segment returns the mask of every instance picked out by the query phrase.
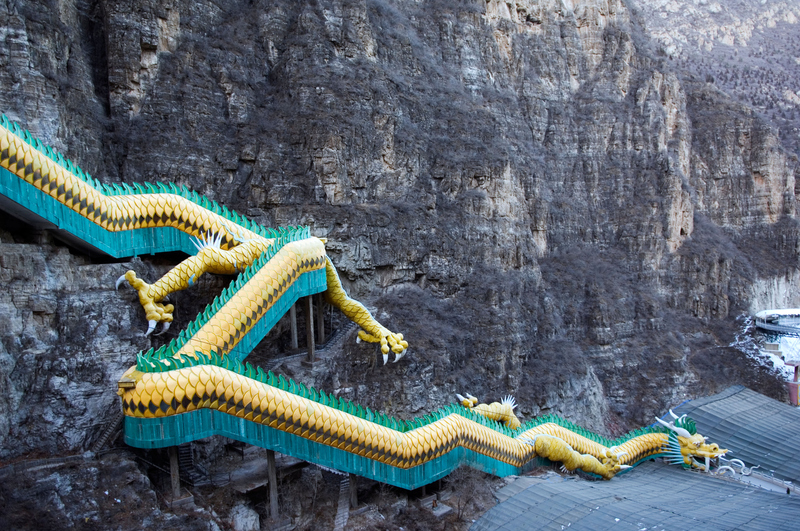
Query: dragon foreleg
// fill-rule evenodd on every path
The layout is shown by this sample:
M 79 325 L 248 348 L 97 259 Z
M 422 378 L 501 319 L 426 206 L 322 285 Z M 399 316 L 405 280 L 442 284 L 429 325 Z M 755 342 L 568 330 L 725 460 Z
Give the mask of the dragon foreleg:
M 324 294 L 327 302 L 341 310 L 346 317 L 362 328 L 357 335 L 359 339 L 368 342 L 381 344 L 381 350 L 385 364 L 388 360 L 390 350 L 396 353 L 395 362 L 402 358 L 405 354 L 408 344 L 404 339 L 402 334 L 392 332 L 380 324 L 363 304 L 349 297 L 342 286 L 338 273 L 330 259 L 326 255 L 326 267 L 327 289 Z
M 629 467 L 625 465 L 620 465 L 618 461 L 619 455 L 615 453 L 613 448 L 606 451 L 602 461 L 589 454 L 583 454 L 576 451 L 565 441 L 558 437 L 546 434 L 538 434 L 532 439 L 527 441 L 535 450 L 536 454 L 552 461 L 561 462 L 564 469 L 572 473 L 577 469 L 597 475 L 609 480 L 620 471 Z
M 490 404 L 478 404 L 476 398 L 468 394 L 469 400 L 457 394 L 457 396 L 463 405 L 472 411 L 491 419 L 504 423 L 508 427 L 512 429 L 520 428 L 521 424 L 514 411 L 517 405 L 515 399 L 510 395 L 503 398 L 501 402 L 494 402 Z
M 272 240 L 261 238 L 255 238 L 247 240 L 229 250 L 220 250 L 219 241 L 209 234 L 207 239 L 201 240 L 196 244 L 199 250 L 197 254 L 184 260 L 151 285 L 141 279 L 131 270 L 117 280 L 117 288 L 125 279 L 138 293 L 140 303 L 145 311 L 149 326 L 145 335 L 152 333 L 158 322 L 164 322 L 164 332 L 173 320 L 173 305 L 161 303 L 169 294 L 189 288 L 206 272 L 218 274 L 236 274 L 252 264 L 268 247 Z M 408 346 L 402 334 L 392 332 L 380 324 L 371 314 L 364 305 L 348 296 L 342 285 L 337 272 L 330 259 L 326 256 L 326 273 L 327 287 L 325 297 L 328 302 L 342 311 L 344 315 L 362 328 L 358 335 L 360 340 L 380 344 L 385 364 L 390 350 L 396 353 L 396 361 L 403 357 Z
M 169 294 L 186 289 L 196 283 L 200 276 L 207 272 L 231 275 L 245 269 L 265 250 L 270 242 L 265 239 L 253 239 L 226 251 L 212 245 L 201 246 L 197 255 L 189 257 L 173 268 L 152 285 L 137 277 L 134 271 L 130 270 L 117 280 L 117 288 L 125 279 L 137 292 L 149 324 L 147 335 L 153 332 L 157 322 L 164 322 L 164 332 L 173 320 L 173 305 L 161 303 Z

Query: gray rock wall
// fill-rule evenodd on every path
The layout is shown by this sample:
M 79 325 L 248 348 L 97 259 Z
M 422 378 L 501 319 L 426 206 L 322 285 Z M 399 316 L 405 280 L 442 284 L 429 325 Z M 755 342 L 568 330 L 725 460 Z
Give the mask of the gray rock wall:
M 687 397 L 742 382 L 778 398 L 785 393 L 776 380 L 736 350 L 726 348 L 738 326 L 734 319 L 760 299 L 798 304 L 797 296 L 773 293 L 797 272 L 796 163 L 785 155 L 774 135 L 753 113 L 706 84 L 686 81 L 657 55 L 622 1 L 357 1 L 167 2 L 17 2 L 0 6 L 4 46 L 0 46 L 0 108 L 99 178 L 112 181 L 164 180 L 184 184 L 267 225 L 306 224 L 329 240 L 328 249 L 351 293 L 376 308 L 385 324 L 406 334 L 412 353 L 396 366 L 374 367 L 374 348 L 347 344 L 330 375 L 315 375 L 317 385 L 406 417 L 450 403 L 454 392 L 469 392 L 488 400 L 515 393 L 523 416 L 554 412 L 606 433 L 637 426 Z M 132 297 L 112 293 L 111 285 L 125 265 L 103 263 L 46 241 L 26 242 L 21 228 L 4 236 L 0 259 L 27 254 L 41 266 L 4 266 L 15 280 L 3 295 L 3 379 L 10 389 L 0 420 L 5 458 L 29 452 L 65 452 L 83 445 L 80 435 L 114 399 L 114 380 L 149 343 L 137 336 L 144 321 Z M 212 283 L 178 302 L 184 324 L 219 287 Z M 178 257 L 135 263 L 151 280 Z M 49 268 L 57 274 L 44 281 L 38 273 Z

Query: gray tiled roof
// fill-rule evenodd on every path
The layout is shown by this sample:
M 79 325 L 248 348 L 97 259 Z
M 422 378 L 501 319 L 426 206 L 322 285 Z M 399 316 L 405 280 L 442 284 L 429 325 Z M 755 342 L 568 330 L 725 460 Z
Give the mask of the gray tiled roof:
M 741 386 L 734 386 L 716 395 L 686 402 L 673 410 L 678 415 L 687 414 L 695 420 L 698 432 L 721 447 L 731 450 L 729 457 L 741 459 L 749 466 L 762 465 L 758 471 L 796 484 L 800 483 L 800 409 L 774 400 Z
M 620 477 L 607 481 L 566 480 L 556 475 L 524 479 L 530 486 L 490 510 L 471 527 L 472 531 L 504 531 L 542 529 L 597 530 L 626 530 L 700 529 L 704 530 L 759 529 L 769 530 L 796 529 L 800 520 L 800 497 L 763 490 L 728 479 L 714 477 L 658 462 L 647 461 Z

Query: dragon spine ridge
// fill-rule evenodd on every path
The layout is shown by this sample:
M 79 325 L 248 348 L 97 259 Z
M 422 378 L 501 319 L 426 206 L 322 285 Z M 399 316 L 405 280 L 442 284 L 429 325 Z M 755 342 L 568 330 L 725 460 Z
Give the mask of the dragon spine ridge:
M 658 426 L 639 428 L 623 435 L 615 440 L 611 440 L 573 423 L 559 416 L 550 414 L 529 420 L 516 429 L 507 428 L 501 421 L 493 420 L 473 411 L 451 404 L 423 416 L 408 420 L 390 417 L 340 397 L 337 401 L 333 394 L 327 396 L 324 391 L 298 383 L 281 375 L 276 375 L 271 371 L 264 372 L 261 368 L 228 356 L 220 356 L 213 350 L 207 354 L 196 350 L 196 358 L 185 354 L 174 358 L 163 355 L 162 348 L 137 354 L 136 370 L 146 373 L 156 373 L 167 372 L 195 366 L 208 365 L 219 367 L 296 395 L 402 432 L 407 432 L 432 423 L 454 413 L 458 414 L 503 434 L 512 437 L 544 424 L 552 423 L 581 435 L 605 446 L 611 447 L 618 446 L 645 433 L 671 433 L 668 429 Z M 381 417 L 387 419 L 381 422 Z M 357 411 L 364 411 L 361 415 Z
M 310 227 L 290 227 L 280 232 L 278 236 L 266 251 L 240 274 L 216 297 L 212 301 L 181 333 L 166 346 L 162 346 L 154 352 L 158 359 L 165 359 L 174 355 L 183 347 L 194 334 L 198 330 L 220 309 L 268 262 L 284 245 L 310 237 Z M 153 351 L 152 347 L 148 352 Z
M 195 222 L 185 222 L 185 227 L 170 225 L 191 235 L 197 235 L 207 231 L 210 224 L 217 228 L 221 222 L 228 236 L 224 238 L 215 237 L 221 247 L 234 247 L 246 237 L 243 232 L 235 233 L 228 229 L 223 220 L 233 222 L 239 227 L 261 237 L 272 240 L 266 248 L 259 248 L 259 254 L 253 258 L 238 282 L 232 284 L 204 310 L 179 337 L 179 341 L 172 341 L 168 346 L 137 354 L 137 364 L 126 373 L 120 381 L 119 389 L 126 415 L 144 417 L 149 420 L 156 420 L 146 413 L 144 404 L 148 402 L 149 414 L 157 418 L 157 408 L 167 416 L 197 408 L 198 403 L 192 402 L 192 407 L 183 406 L 175 400 L 186 401 L 188 394 L 181 399 L 175 393 L 171 402 L 178 405 L 164 407 L 168 396 L 159 390 L 154 394 L 148 386 L 156 386 L 151 377 L 145 385 L 139 376 L 164 376 L 179 384 L 181 393 L 185 390 L 195 393 L 195 389 L 189 387 L 188 373 L 194 378 L 202 372 L 192 370 L 202 366 L 215 366 L 241 376 L 236 382 L 240 387 L 250 385 L 247 381 L 256 381 L 267 386 L 279 389 L 284 393 L 328 406 L 357 418 L 371 421 L 380 426 L 387 426 L 401 433 L 422 429 L 433 423 L 444 421 L 442 425 L 448 425 L 446 418 L 454 414 L 467 419 L 478 425 L 511 437 L 523 430 L 532 430 L 536 427 L 551 424 L 568 430 L 560 437 L 547 432 L 535 434 L 528 444 L 536 447 L 535 453 L 548 456 L 564 456 L 557 459 L 565 463 L 569 462 L 568 469 L 586 466 L 607 478 L 623 469 L 627 465 L 619 465 L 620 454 L 613 456 L 614 447 L 604 449 L 605 456 L 593 457 L 589 455 L 580 455 L 565 440 L 575 441 L 574 434 L 601 445 L 608 443 L 615 445 L 640 437 L 656 445 L 644 450 L 636 450 L 634 456 L 666 455 L 673 462 L 683 462 L 684 466 L 700 466 L 691 456 L 695 446 L 700 452 L 693 455 L 715 456 L 725 452 L 714 445 L 705 445 L 697 434 L 694 421 L 685 417 L 679 418 L 673 414 L 675 422 L 670 425 L 663 423 L 667 430 L 660 427 L 643 428 L 630 433 L 612 442 L 559 417 L 550 415 L 529 421 L 515 430 L 502 423 L 452 404 L 422 417 L 407 421 L 398 420 L 362 407 L 340 397 L 335 397 L 286 379 L 281 375 L 277 377 L 270 371 L 266 373 L 261 369 L 256 369 L 248 363 L 244 364 L 228 356 L 223 356 L 213 350 L 205 354 L 188 349 L 179 356 L 175 356 L 181 351 L 180 343 L 185 344 L 189 337 L 224 306 L 229 299 L 243 287 L 256 271 L 266 266 L 279 250 L 289 244 L 310 237 L 308 228 L 292 227 L 278 230 L 266 228 L 194 192 L 173 184 L 149 183 L 129 185 L 125 184 L 103 184 L 82 171 L 73 163 L 32 137 L 28 131 L 23 132 L 17 124 L 12 124 L 4 114 L 1 123 L 12 134 L 1 133 L 0 138 L 11 151 L 4 147 L 3 166 L 11 175 L 16 175 L 69 209 L 104 229 L 111 232 L 156 226 L 167 226 L 165 212 L 174 212 L 178 209 L 187 208 L 179 201 L 167 205 L 170 210 L 162 209 L 160 204 L 155 207 L 158 215 L 153 214 L 152 209 L 156 202 L 156 198 L 132 201 L 107 201 L 109 196 L 143 196 L 165 194 L 176 196 L 165 200 L 172 201 L 177 197 L 185 199 L 193 205 L 189 211 Z M 439 442 L 437 448 L 453 448 L 449 444 L 458 444 L 478 451 L 484 455 L 507 463 L 514 460 L 529 459 L 531 450 L 520 450 L 518 441 L 509 446 L 510 442 L 486 434 L 457 420 L 461 430 L 457 440 L 452 440 L 444 446 Z M 382 341 L 382 350 L 386 359 L 386 334 L 390 334 L 395 343 L 403 339 L 401 334 L 392 334 L 373 319 L 368 332 L 366 328 L 358 335 L 372 342 Z M 405 463 L 422 463 L 431 456 L 416 453 L 433 445 L 429 431 L 422 430 L 425 439 L 418 438 L 405 439 L 405 444 L 414 444 L 414 458 L 403 457 Z M 222 408 L 234 398 L 227 398 L 225 402 L 221 402 L 222 396 L 211 393 L 210 402 L 214 408 L 227 414 L 242 417 L 243 413 L 237 409 L 242 402 Z M 37 154 L 20 145 L 20 140 L 33 148 L 71 175 L 65 175 L 44 164 Z M 100 201 L 102 212 L 92 204 L 87 214 L 82 213 L 78 203 L 78 194 L 83 194 L 83 207 L 85 211 L 87 193 L 93 201 Z M 339 279 L 324 251 L 323 245 L 321 255 L 327 264 L 328 284 Z M 344 443 L 352 453 L 352 442 L 348 445 L 346 440 L 352 436 L 340 432 L 335 447 L 340 448 Z M 150 213 L 147 217 L 138 211 L 133 215 L 134 205 L 149 205 Z M 293 275 L 317 269 L 294 268 L 290 271 Z M 514 403 L 507 397 L 500 405 L 513 409 Z M 358 303 L 349 299 L 343 291 L 334 295 L 354 304 Z M 285 419 L 281 429 L 294 434 L 294 426 L 287 426 Z M 321 441 L 318 427 L 311 440 L 317 442 Z M 371 317 L 363 306 L 357 315 Z M 688 460 L 684 453 L 687 448 L 686 437 L 693 446 L 688 449 Z M 382 462 L 397 463 L 400 458 L 396 457 Z M 295 399 L 290 399 L 291 403 L 281 402 L 286 406 L 294 406 Z M 212 213 L 219 217 L 210 222 L 208 217 Z M 317 259 L 319 255 L 315 255 L 314 266 L 322 265 Z M 206 214 L 196 212 L 195 206 L 203 209 Z M 259 418 L 268 413 L 260 410 Z M 308 425 L 306 430 L 311 431 L 314 426 Z M 592 457 L 582 465 L 582 459 Z M 160 406 L 156 405 L 155 400 L 161 400 Z M 373 448 L 377 449 L 376 442 L 372 441 Z M 49 182 L 49 192 L 44 188 Z M 163 378 L 158 385 L 165 385 Z M 269 415 L 276 415 L 270 408 Z M 194 399 L 202 399 L 196 393 Z M 155 216 L 152 224 L 150 214 Z M 61 198 L 66 190 L 67 197 Z M 325 243 L 317 240 L 317 245 Z M 227 388 L 223 395 L 228 396 Z M 662 437 L 668 431 L 670 435 Z M 516 448 L 513 452 L 507 448 Z M 284 279 L 283 286 L 288 285 Z M 134 404 L 138 411 L 134 412 Z M 17 136 L 16 141 L 11 135 Z M 497 416 L 497 411 L 491 411 Z

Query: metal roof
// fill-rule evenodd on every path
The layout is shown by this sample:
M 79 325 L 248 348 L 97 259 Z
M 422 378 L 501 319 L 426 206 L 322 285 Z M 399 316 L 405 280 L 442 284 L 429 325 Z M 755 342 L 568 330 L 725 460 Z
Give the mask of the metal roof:
M 711 476 L 658 462 L 646 462 L 610 481 L 586 481 L 573 477 L 565 478 L 553 473 L 543 477 L 523 477 L 497 493 L 500 502 L 472 526 L 472 531 L 549 529 L 590 530 L 612 529 L 616 530 L 709 529 L 795 529 L 800 521 L 800 497 L 761 489 L 726 478 Z M 734 386 L 716 395 L 686 402 L 673 410 L 678 415 L 687 414 L 696 421 L 698 432 L 731 451 L 730 458 L 739 458 L 749 466 L 762 465 L 758 471 L 785 481 L 800 483 L 800 410 L 740 386 Z
M 686 402 L 673 410 L 678 415 L 686 414 L 696 421 L 697 431 L 709 440 L 731 451 L 728 457 L 740 459 L 750 466 L 760 465 L 759 472 L 800 485 L 800 409 L 764 396 L 742 386 L 733 386 L 716 395 Z
M 552 474 L 546 476 L 521 478 L 528 487 L 521 491 L 513 484 L 498 492 L 501 498 L 504 490 L 511 489 L 512 496 L 491 509 L 471 527 L 472 531 L 505 531 L 538 529 L 601 530 L 605 529 L 624 530 L 702 529 L 707 530 L 752 529 L 776 530 L 796 528 L 800 519 L 800 497 L 764 490 L 735 481 L 686 470 L 660 462 L 647 461 L 620 477 L 607 481 L 589 481 L 567 478 Z

